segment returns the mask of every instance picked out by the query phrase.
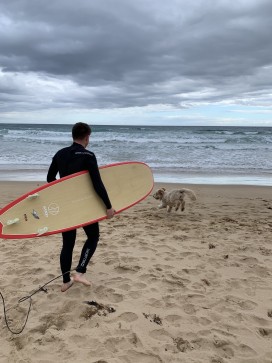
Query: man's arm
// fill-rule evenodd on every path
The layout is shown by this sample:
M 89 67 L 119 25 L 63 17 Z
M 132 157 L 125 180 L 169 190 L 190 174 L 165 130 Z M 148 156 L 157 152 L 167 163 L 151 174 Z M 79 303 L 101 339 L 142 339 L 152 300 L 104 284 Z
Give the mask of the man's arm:
M 58 167 L 54 156 L 51 163 L 51 164 L 48 170 L 47 177 L 47 181 L 48 183 L 56 180 L 56 176 L 58 172 Z
M 89 171 L 93 184 L 94 188 L 96 192 L 100 197 L 103 201 L 107 209 L 106 211 L 107 217 L 107 219 L 110 219 L 114 217 L 115 211 L 111 204 L 108 194 L 101 178 L 101 177 L 97 163 L 95 156 L 95 164 Z
M 91 155 L 87 155 L 87 164 L 88 164 L 87 168 L 89 172 L 94 188 L 96 192 L 103 201 L 107 209 L 108 210 L 112 209 L 112 207 L 108 194 L 101 178 L 96 158 L 94 154 L 89 154 Z

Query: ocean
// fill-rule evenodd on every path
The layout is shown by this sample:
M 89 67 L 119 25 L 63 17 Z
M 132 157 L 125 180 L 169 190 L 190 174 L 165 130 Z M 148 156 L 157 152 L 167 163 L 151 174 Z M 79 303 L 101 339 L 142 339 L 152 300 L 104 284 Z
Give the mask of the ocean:
M 272 127 L 211 127 L 123 126 L 92 126 L 92 133 L 88 149 L 96 153 L 99 166 L 122 161 L 139 161 L 147 163 L 152 169 L 155 181 L 159 182 L 204 184 L 272 185 Z M 71 125 L 7 124 L 0 124 L 0 181 L 45 181 L 48 167 L 55 152 L 59 149 L 71 145 Z

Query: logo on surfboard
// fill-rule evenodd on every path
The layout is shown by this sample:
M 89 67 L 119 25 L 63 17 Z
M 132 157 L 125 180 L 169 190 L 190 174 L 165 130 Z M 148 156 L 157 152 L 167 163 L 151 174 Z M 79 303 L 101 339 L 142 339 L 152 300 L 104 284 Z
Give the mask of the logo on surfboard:
M 58 214 L 60 209 L 58 204 L 53 202 L 51 203 L 47 206 L 43 206 L 43 212 L 46 218 L 47 217 L 48 219 L 49 215 L 49 214 L 54 216 Z
M 54 203 L 50 203 L 48 207 L 48 213 L 52 215 L 57 215 L 59 213 L 59 209 L 60 209 L 58 204 Z

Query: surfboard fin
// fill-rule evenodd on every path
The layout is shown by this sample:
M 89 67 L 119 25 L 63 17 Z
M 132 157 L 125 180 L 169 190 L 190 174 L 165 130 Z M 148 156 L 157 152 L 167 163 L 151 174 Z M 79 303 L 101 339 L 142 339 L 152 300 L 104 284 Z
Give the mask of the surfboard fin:
M 13 224 L 17 223 L 21 220 L 18 218 L 13 218 L 15 219 L 11 219 L 7 220 L 7 223 L 5 223 L 9 226 Z
M 39 195 L 38 193 L 33 193 L 35 194 L 31 194 L 27 196 L 28 201 L 29 200 L 37 198 Z
M 41 236 L 47 232 L 48 231 L 48 227 L 42 227 L 44 228 L 39 228 L 37 232 L 37 236 Z

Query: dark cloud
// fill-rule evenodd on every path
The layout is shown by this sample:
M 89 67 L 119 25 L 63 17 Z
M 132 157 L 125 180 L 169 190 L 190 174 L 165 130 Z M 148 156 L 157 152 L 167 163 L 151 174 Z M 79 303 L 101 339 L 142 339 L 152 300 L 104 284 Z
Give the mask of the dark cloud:
M 0 9 L 0 103 L 2 110 L 26 108 L 32 109 L 54 107 L 103 108 L 129 107 L 162 104 L 180 106 L 196 102 L 216 102 L 247 98 L 252 95 L 255 102 L 271 93 L 271 65 L 272 2 L 268 0 L 237 0 L 233 2 L 226 0 L 198 0 L 190 2 L 186 0 L 174 0 L 166 2 L 162 0 L 141 0 L 137 1 L 123 0 L 62 0 L 54 1 L 34 0 L 0 0 Z

